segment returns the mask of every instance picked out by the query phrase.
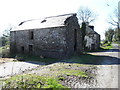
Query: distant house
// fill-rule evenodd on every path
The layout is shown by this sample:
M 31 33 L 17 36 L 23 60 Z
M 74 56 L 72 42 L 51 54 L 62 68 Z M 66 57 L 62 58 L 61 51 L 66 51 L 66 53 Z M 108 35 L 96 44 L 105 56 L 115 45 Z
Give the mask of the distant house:
M 10 32 L 11 37 L 11 41 L 10 46 L 11 53 L 15 53 L 30 54 L 40 56 L 56 58 L 61 58 L 59 59 L 67 58 L 73 55 L 75 54 L 73 53 L 81 53 L 82 51 L 82 41 L 81 37 L 82 37 L 79 24 L 78 25 L 78 20 L 76 16 L 76 14 L 64 14 L 66 15 L 62 15 L 49 17 L 38 19 L 30 20 L 21 22 L 15 29 Z
M 94 30 L 94 26 L 90 26 L 87 22 L 86 25 L 86 33 L 85 37 L 86 45 L 85 45 L 88 50 L 95 50 L 99 48 L 100 46 L 100 35 L 95 31 Z

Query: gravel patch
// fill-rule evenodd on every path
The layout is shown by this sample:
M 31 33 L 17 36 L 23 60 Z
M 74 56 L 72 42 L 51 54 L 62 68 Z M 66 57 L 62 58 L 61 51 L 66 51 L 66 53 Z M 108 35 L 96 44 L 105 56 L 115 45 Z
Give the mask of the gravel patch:
M 42 65 L 38 64 L 34 64 L 26 62 L 7 62 L 0 65 L 0 78 L 3 78 L 15 75 L 21 74 L 25 72 L 26 71 L 31 70 L 40 66 L 43 65 L 43 63 L 40 64 Z

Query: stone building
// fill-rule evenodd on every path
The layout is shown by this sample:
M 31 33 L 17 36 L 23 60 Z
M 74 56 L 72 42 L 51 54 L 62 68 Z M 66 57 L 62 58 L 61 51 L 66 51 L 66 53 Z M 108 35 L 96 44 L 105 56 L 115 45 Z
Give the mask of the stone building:
M 10 32 L 11 37 L 11 41 L 10 46 L 11 53 L 33 54 L 34 55 L 48 57 L 57 58 L 64 59 L 62 58 L 67 58 L 75 54 L 76 53 L 81 53 L 82 51 L 82 41 L 81 37 L 82 37 L 79 24 L 78 25 L 78 20 L 76 16 L 76 14 L 66 14 L 64 15 L 54 16 L 38 19 L 30 20 L 21 22 L 15 29 Z
M 87 22 L 86 25 L 86 33 L 85 37 L 86 45 L 85 45 L 88 50 L 95 50 L 99 48 L 100 46 L 100 35 L 95 31 L 94 30 L 94 26 L 90 26 Z

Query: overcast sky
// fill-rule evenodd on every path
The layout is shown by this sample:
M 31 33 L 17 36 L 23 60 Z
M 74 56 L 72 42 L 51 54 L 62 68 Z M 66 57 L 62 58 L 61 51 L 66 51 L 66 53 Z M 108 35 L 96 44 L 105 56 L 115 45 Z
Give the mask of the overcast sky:
M 0 0 L 0 34 L 10 25 L 16 26 L 14 25 L 16 25 L 22 21 L 30 19 L 35 19 L 43 17 L 58 15 L 70 13 L 77 13 L 80 7 L 83 6 L 90 8 L 93 12 L 97 13 L 98 16 L 93 24 L 95 27 L 95 31 L 96 31 L 100 34 L 102 39 L 104 39 L 104 33 L 107 28 L 111 27 L 111 25 L 107 23 L 108 18 L 113 12 L 116 7 L 117 7 L 118 3 L 119 0 Z

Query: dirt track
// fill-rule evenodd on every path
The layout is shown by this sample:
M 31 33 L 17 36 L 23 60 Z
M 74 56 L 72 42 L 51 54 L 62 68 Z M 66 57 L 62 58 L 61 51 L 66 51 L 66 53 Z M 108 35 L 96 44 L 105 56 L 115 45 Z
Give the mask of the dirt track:
M 102 65 L 97 65 L 97 77 L 96 75 L 97 83 L 97 88 L 117 88 L 119 87 L 118 78 L 119 80 L 119 75 L 118 70 L 120 69 L 119 65 L 120 67 L 120 55 L 119 57 L 120 53 L 120 49 L 117 44 L 114 44 L 114 49 L 109 50 L 105 52 L 101 52 L 93 53 L 90 54 L 102 56 L 108 56 L 104 58 L 103 57 L 103 61 Z

